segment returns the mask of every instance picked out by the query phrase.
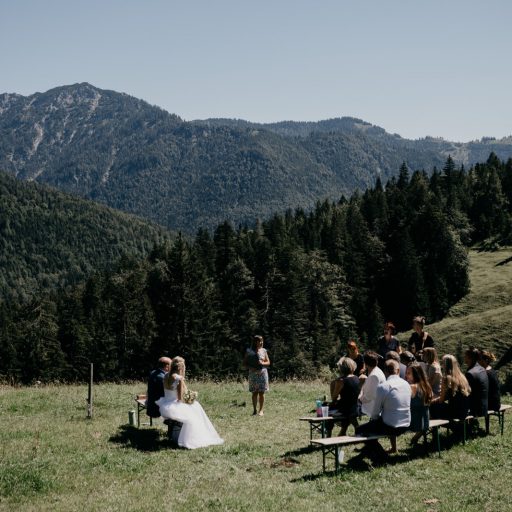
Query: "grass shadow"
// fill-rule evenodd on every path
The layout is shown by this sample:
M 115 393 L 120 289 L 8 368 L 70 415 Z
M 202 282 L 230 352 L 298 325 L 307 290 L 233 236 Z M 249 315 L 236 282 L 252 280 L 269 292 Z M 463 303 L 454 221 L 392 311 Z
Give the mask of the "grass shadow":
M 121 445 L 127 448 L 131 448 L 140 451 L 150 452 L 163 450 L 164 449 L 178 449 L 177 445 L 173 442 L 169 440 L 167 436 L 163 437 L 161 431 L 157 429 L 142 429 L 129 425 L 124 425 L 119 428 L 117 433 L 109 438 L 109 442 Z
M 503 266 L 511 262 L 512 262 L 512 256 L 510 257 L 505 259 L 495 264 L 496 267 Z

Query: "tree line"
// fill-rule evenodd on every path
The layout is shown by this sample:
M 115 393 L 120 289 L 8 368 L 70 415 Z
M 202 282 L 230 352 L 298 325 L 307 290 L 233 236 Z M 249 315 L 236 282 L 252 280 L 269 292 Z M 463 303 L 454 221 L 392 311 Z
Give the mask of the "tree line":
M 384 186 L 378 179 L 374 187 L 347 199 L 320 202 L 311 212 L 299 209 L 235 229 L 228 221 L 217 226 L 213 233 L 201 228 L 192 240 L 181 236 L 156 246 L 146 258 L 123 257 L 113 271 L 98 273 L 79 285 L 22 304 L 0 303 L 0 375 L 26 382 L 36 379 L 73 381 L 86 379 L 89 362 L 94 362 L 97 380 L 143 379 L 160 355 L 184 355 L 190 373 L 195 376 L 225 377 L 239 375 L 244 349 L 255 332 L 263 335 L 271 355 L 273 376 L 311 378 L 333 365 L 345 341 L 356 337 L 365 348 L 375 345 L 385 320 L 392 320 L 399 329 L 408 329 L 413 315 L 424 314 L 430 322 L 438 320 L 469 290 L 467 247 L 478 243 L 487 248 L 512 241 L 512 159 L 505 163 L 492 154 L 487 161 L 466 171 L 448 158 L 442 170 L 410 172 L 404 163 L 398 175 Z

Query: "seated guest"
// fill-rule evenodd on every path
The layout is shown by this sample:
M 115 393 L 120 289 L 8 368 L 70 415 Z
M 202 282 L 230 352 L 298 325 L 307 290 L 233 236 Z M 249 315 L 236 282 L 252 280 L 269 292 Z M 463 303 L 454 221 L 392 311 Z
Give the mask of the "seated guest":
M 394 335 L 396 331 L 394 324 L 391 322 L 387 322 L 384 326 L 384 331 L 383 336 L 380 337 L 378 341 L 377 352 L 382 358 L 382 366 L 384 366 L 384 360 L 388 352 L 393 351 L 399 353 L 401 352 L 401 348 L 400 343 Z
M 351 340 L 347 343 L 347 351 L 345 356 L 351 358 L 356 364 L 356 368 L 353 374 L 359 377 L 365 370 L 364 360 L 363 356 L 359 351 L 358 347 L 355 341 Z
M 400 360 L 406 367 L 412 363 L 417 361 L 416 360 L 415 355 L 408 351 L 404 351 L 399 354 L 400 356 Z
M 378 362 L 379 358 L 378 354 L 372 351 L 367 351 L 364 355 L 364 361 L 367 372 L 367 376 L 361 389 L 359 396 L 359 400 L 361 404 L 361 412 L 369 416 L 372 412 L 374 403 L 376 396 L 376 391 L 379 384 L 385 382 L 386 379 L 383 372 L 378 366 Z
M 432 347 L 426 347 L 423 352 L 423 364 L 427 378 L 432 390 L 434 397 L 439 397 L 441 390 L 442 373 L 438 358 L 436 349 Z
M 411 440 L 412 444 L 416 443 L 420 438 L 423 432 L 429 429 L 429 406 L 432 399 L 433 393 L 422 365 L 419 363 L 413 363 L 407 368 L 406 379 L 411 388 L 411 417 L 410 430 L 416 433 Z
M 341 357 L 337 364 L 337 366 L 341 377 L 332 382 L 330 390 L 332 403 L 331 407 L 337 412 L 332 414 L 341 424 L 340 436 L 344 436 L 350 424 L 357 428 L 358 424 L 357 418 L 358 412 L 359 379 L 354 373 L 357 367 L 355 361 L 347 357 Z M 330 437 L 335 421 L 329 421 L 326 426 L 328 437 Z
M 469 407 L 469 397 L 471 389 L 466 378 L 461 371 L 457 361 L 453 355 L 448 354 L 442 357 L 442 366 L 443 376 L 440 396 L 432 400 L 430 408 L 430 417 L 433 419 L 463 419 L 468 415 Z
M 356 435 L 366 436 L 383 434 L 391 435 L 391 448 L 390 453 L 396 452 L 396 436 L 400 435 L 410 426 L 411 416 L 411 387 L 407 382 L 399 377 L 399 364 L 393 360 L 388 360 L 385 364 L 385 369 L 387 378 L 386 381 L 378 385 L 375 399 L 369 422 L 360 426 L 356 430 Z M 372 449 L 382 452 L 382 448 L 376 440 L 375 443 L 366 443 L 373 445 Z
M 391 359 L 397 361 L 399 364 L 400 369 L 399 374 L 400 378 L 405 379 L 406 379 L 406 372 L 407 366 L 401 362 L 400 357 L 400 356 L 397 352 L 393 351 L 390 351 L 386 353 L 385 358 L 386 361 Z
M 414 331 L 411 336 L 408 343 L 408 350 L 413 354 L 414 354 L 417 360 L 421 362 L 422 358 L 423 350 L 427 347 L 434 347 L 434 342 L 432 338 L 428 332 L 424 331 L 425 321 L 425 317 L 421 316 L 418 316 L 413 319 L 413 324 L 412 326 Z
M 465 351 L 464 359 L 468 369 L 466 375 L 471 391 L 469 399 L 470 399 L 470 414 L 476 417 L 485 416 L 488 411 L 488 403 L 489 381 L 486 370 L 478 363 L 480 352 L 477 348 L 472 347 Z
M 148 381 L 146 407 L 147 415 L 151 418 L 157 418 L 161 416 L 159 408 L 155 402 L 159 399 L 164 396 L 164 378 L 171 366 L 171 359 L 167 357 L 161 357 L 158 361 L 158 367 L 150 373 Z
M 500 385 L 497 372 L 489 365 L 497 359 L 493 353 L 486 351 L 481 351 L 480 353 L 479 364 L 486 370 L 489 384 L 488 399 L 488 410 L 493 411 L 499 411 L 501 407 Z

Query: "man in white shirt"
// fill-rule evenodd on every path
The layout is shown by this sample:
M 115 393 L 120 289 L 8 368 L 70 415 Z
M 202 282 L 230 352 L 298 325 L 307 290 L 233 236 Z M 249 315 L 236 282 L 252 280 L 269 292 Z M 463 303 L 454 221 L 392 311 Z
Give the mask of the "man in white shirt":
M 378 366 L 379 357 L 376 352 L 369 351 L 364 353 L 364 362 L 367 369 L 368 375 L 363 385 L 359 396 L 359 400 L 361 403 L 361 409 L 364 414 L 371 416 L 373 409 L 378 385 L 386 381 L 386 378 L 383 372 Z
M 399 364 L 394 360 L 388 360 L 385 364 L 385 368 L 387 379 L 386 381 L 378 385 L 375 398 L 370 416 L 371 420 L 367 423 L 362 425 L 356 429 L 356 435 L 366 436 L 383 434 L 392 436 L 391 441 L 392 446 L 390 452 L 392 453 L 396 452 L 396 437 L 404 432 L 410 426 L 411 415 L 410 411 L 411 391 L 410 385 L 404 380 L 399 377 Z M 383 450 L 380 444 L 376 441 L 371 443 L 367 443 L 367 447 L 371 453 L 368 455 L 377 455 L 382 454 Z

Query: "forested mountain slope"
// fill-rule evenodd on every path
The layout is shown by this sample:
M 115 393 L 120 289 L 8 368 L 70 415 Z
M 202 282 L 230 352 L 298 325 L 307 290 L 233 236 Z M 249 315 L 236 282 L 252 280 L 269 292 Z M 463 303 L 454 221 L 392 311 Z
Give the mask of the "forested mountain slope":
M 83 199 L 68 195 L 38 184 L 21 182 L 0 171 L 0 303 L 2 298 L 25 300 L 41 292 L 75 283 L 98 271 L 110 269 L 124 256 L 143 257 L 156 245 L 170 238 L 170 233 L 159 227 L 132 216 Z
M 447 153 L 453 150 L 462 161 L 472 161 L 471 150 L 436 140 L 408 141 L 362 121 L 348 118 L 330 120 L 317 123 L 280 123 L 260 125 L 240 121 L 214 120 L 187 122 L 159 108 L 125 94 L 103 90 L 84 83 L 58 88 L 26 97 L 13 94 L 0 94 L 0 168 L 21 179 L 38 181 L 146 218 L 168 227 L 193 233 L 198 227 L 213 227 L 226 219 L 236 223 L 253 223 L 255 218 L 266 218 L 273 213 L 296 207 L 311 208 L 319 200 L 348 196 L 355 190 L 372 186 L 378 176 L 385 183 L 389 177 L 397 174 L 400 164 L 405 161 L 411 169 L 429 169 L 444 162 Z M 484 153 L 494 150 L 503 160 L 512 154 L 512 144 L 481 143 Z

